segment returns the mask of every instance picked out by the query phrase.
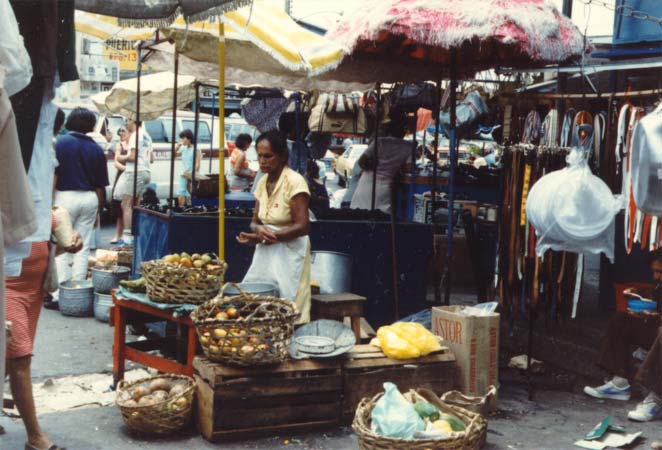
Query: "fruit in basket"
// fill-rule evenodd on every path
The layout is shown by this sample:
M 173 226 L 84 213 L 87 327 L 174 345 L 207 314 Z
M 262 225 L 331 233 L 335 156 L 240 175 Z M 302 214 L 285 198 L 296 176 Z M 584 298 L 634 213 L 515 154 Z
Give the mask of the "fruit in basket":
M 231 319 L 237 318 L 238 316 L 238 310 L 236 309 L 237 308 L 231 307 L 227 309 L 227 316 Z
M 141 385 L 134 388 L 131 392 L 131 396 L 133 400 L 138 401 L 142 398 L 150 394 L 150 390 L 146 387 Z
M 194 261 L 199 260 L 201 259 L 201 255 L 197 253 L 193 253 L 195 254 L 191 255 L 191 259 Z
M 149 389 L 152 394 L 156 391 L 167 391 L 169 392 L 171 388 L 171 384 L 169 380 L 164 378 L 159 378 L 155 379 L 150 382 Z
M 215 316 L 215 319 L 218 320 L 228 320 L 229 316 L 227 312 L 223 311 L 219 311 Z
M 432 422 L 432 425 L 446 434 L 449 435 L 453 432 L 453 429 L 450 423 L 445 420 L 441 419 Z
M 214 345 L 209 345 L 208 350 L 211 353 L 218 353 L 220 352 L 220 348 L 218 346 Z
M 444 420 L 450 424 L 454 432 L 455 431 L 465 431 L 466 427 L 464 423 L 456 417 L 448 414 L 442 413 L 441 416 L 441 420 Z
M 203 261 L 198 259 L 199 260 L 193 260 L 193 267 L 198 268 L 196 269 L 201 269 L 205 266 L 204 265 Z
M 170 397 L 173 397 L 181 395 L 186 391 L 186 386 L 182 384 L 175 384 L 171 389 L 169 393 Z
M 121 406 L 128 407 L 137 407 L 138 405 L 138 404 L 135 400 L 131 399 L 130 399 L 123 402 L 122 402 Z
M 257 346 L 257 350 L 260 351 L 267 351 L 269 348 L 270 347 L 266 344 L 261 344 Z
M 154 399 L 158 402 L 160 402 L 166 400 L 169 396 L 169 391 L 162 390 L 159 390 L 155 391 L 151 394 Z
M 179 262 L 179 265 L 183 267 L 187 267 L 189 268 L 193 266 L 193 263 L 191 259 L 187 257 L 182 257 Z
M 151 406 L 156 405 L 157 401 L 154 397 L 150 395 L 146 395 L 141 398 L 138 402 L 138 406 Z
M 142 293 L 146 292 L 146 280 L 142 277 L 134 280 L 121 280 L 119 285 L 131 292 Z
M 213 259 L 210 255 L 206 254 L 204 255 L 202 255 L 200 260 L 204 263 L 202 264 L 208 265 L 212 263 Z
M 220 339 L 225 338 L 228 334 L 226 330 L 222 328 L 217 328 L 215 329 L 214 330 L 214 336 L 215 338 Z
M 431 422 L 441 419 L 441 415 L 439 409 L 430 403 L 423 401 L 419 401 L 414 404 L 414 408 L 418 414 L 422 419 L 427 419 Z
M 171 409 L 180 410 L 186 408 L 188 405 L 188 399 L 185 397 L 181 397 L 177 399 L 170 403 L 170 407 Z
M 248 342 L 251 344 L 260 344 L 261 342 L 261 341 L 258 337 L 254 336 L 250 336 L 248 339 Z
M 245 354 L 243 355 L 248 355 L 253 353 L 255 351 L 255 347 L 248 345 L 244 345 L 241 349 L 241 353 Z

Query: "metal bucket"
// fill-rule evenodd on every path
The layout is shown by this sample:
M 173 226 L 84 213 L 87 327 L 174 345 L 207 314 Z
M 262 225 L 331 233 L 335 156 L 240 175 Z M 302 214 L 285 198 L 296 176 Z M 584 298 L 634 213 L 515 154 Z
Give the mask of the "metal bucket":
M 279 292 L 277 286 L 270 283 L 249 282 L 245 283 L 237 283 L 239 287 L 247 293 L 258 296 L 268 296 L 279 297 Z M 225 294 L 230 296 L 239 295 L 240 293 L 234 286 L 228 285 L 225 290 Z
M 96 292 L 104 294 L 109 294 L 114 289 L 118 287 L 121 280 L 128 280 L 130 276 L 130 270 L 128 267 L 118 266 L 112 266 L 107 268 L 92 268 L 91 272 L 92 274 L 92 281 L 95 293 Z
M 60 283 L 59 292 L 59 309 L 62 314 L 67 316 L 82 317 L 89 317 L 93 316 L 94 291 L 91 280 L 85 280 L 83 281 L 68 281 Z M 72 287 L 72 283 L 75 283 L 74 287 Z
M 351 292 L 352 280 L 352 259 L 350 255 L 342 253 L 326 251 L 314 251 L 311 255 L 311 281 L 315 282 L 319 285 L 321 294 L 336 294 L 340 293 Z
M 94 295 L 94 315 L 96 319 L 102 322 L 108 323 L 110 315 L 110 309 L 113 304 L 112 299 L 112 295 L 95 292 Z

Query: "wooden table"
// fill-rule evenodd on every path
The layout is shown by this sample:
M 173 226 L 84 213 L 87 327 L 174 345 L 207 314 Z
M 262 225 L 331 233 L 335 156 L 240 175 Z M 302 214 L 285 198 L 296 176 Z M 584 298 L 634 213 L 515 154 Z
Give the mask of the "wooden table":
M 311 315 L 313 320 L 324 319 L 336 320 L 343 322 L 344 317 L 350 317 L 351 323 L 351 327 L 356 337 L 356 343 L 359 344 L 361 340 L 361 328 L 360 321 L 363 314 L 363 306 L 366 301 L 365 297 L 360 296 L 350 293 L 341 293 L 337 294 L 318 294 L 312 295 Z
M 113 347 L 113 372 L 114 386 L 124 378 L 126 359 L 163 372 L 193 376 L 193 360 L 196 350 L 196 339 L 195 326 L 189 317 L 175 317 L 171 311 L 165 311 L 141 302 L 127 299 L 120 299 L 113 295 L 113 306 L 110 313 L 111 317 L 110 325 L 115 327 Z M 131 342 L 126 342 L 126 324 L 140 324 L 163 321 L 177 324 L 178 330 L 178 344 L 181 337 L 185 336 L 185 346 L 178 361 L 146 353 L 149 351 L 162 348 L 169 338 Z

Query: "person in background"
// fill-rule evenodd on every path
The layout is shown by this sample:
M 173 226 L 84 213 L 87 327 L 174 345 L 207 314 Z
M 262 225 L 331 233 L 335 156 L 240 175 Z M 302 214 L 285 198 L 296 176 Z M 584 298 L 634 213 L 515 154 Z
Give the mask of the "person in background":
M 150 164 L 153 162 L 152 141 L 149 135 L 142 128 L 142 123 L 129 119 L 127 122 L 127 129 L 131 134 L 129 138 L 129 154 L 116 156 L 116 160 L 120 163 L 125 165 L 125 171 L 117 188 L 119 197 L 121 196 L 121 204 L 123 215 L 124 228 L 122 238 L 118 243 L 122 245 L 133 245 L 133 238 L 131 229 L 132 223 L 132 213 L 134 204 L 137 204 L 151 180 Z M 134 179 L 137 175 L 137 182 L 136 191 L 134 197 Z M 136 134 L 138 137 L 138 148 L 136 148 Z
M 55 204 L 64 208 L 69 213 L 74 229 L 82 235 L 83 247 L 75 256 L 64 254 L 56 258 L 58 274 L 61 280 L 85 280 L 87 277 L 89 253 L 98 214 L 102 211 L 105 200 L 105 188 L 108 184 L 107 162 L 103 149 L 85 134 L 93 130 L 96 122 L 96 116 L 90 110 L 83 108 L 76 108 L 71 113 L 65 123 L 69 133 L 59 138 L 56 144 L 56 154 L 59 165 L 55 172 Z
M 229 158 L 230 166 L 228 173 L 229 186 L 231 190 L 243 191 L 249 189 L 251 182 L 256 178 L 256 173 L 249 168 L 249 164 L 246 156 L 246 152 L 252 143 L 252 137 L 247 134 L 239 134 L 234 142 L 236 146 Z
M 662 361 L 656 358 L 660 353 L 659 342 L 655 345 L 655 341 L 660 339 L 660 327 L 662 323 L 660 312 L 662 304 L 662 248 L 649 253 L 648 260 L 655 284 L 655 289 L 629 290 L 643 297 L 657 301 L 657 311 L 645 312 L 619 312 L 610 320 L 606 334 L 601 342 L 597 365 L 609 372 L 613 377 L 602 386 L 594 387 L 587 386 L 583 389 L 586 394 L 595 398 L 628 401 L 631 396 L 630 380 L 633 374 L 632 367 L 632 346 L 651 348 L 647 358 L 652 358 L 641 366 L 635 377 L 640 380 L 648 380 L 649 394 L 634 410 L 627 413 L 630 419 L 640 421 L 648 421 L 662 416 L 662 400 L 661 369 Z M 653 377 L 656 373 L 657 378 L 651 382 Z
M 177 156 L 181 156 L 181 168 L 177 193 L 179 207 L 185 206 L 190 203 L 191 197 L 188 187 L 189 180 L 191 179 L 195 160 L 195 171 L 197 172 L 200 167 L 200 153 L 197 153 L 194 158 L 194 137 L 191 130 L 185 129 L 179 134 L 180 140 L 176 148 Z
M 308 212 L 310 195 L 305 178 L 288 167 L 288 150 L 285 136 L 273 129 L 260 135 L 256 141 L 258 157 L 261 171 L 265 174 L 259 182 L 255 191 L 256 201 L 250 232 L 241 232 L 237 238 L 238 242 L 245 245 L 255 245 L 256 248 L 251 265 L 243 281 L 248 282 L 271 282 L 277 286 L 281 297 L 294 301 L 300 314 L 299 323 L 307 323 L 310 319 L 311 296 L 310 281 L 310 265 L 309 216 Z
M 320 179 L 320 171 L 319 166 L 316 161 L 311 159 L 307 164 L 307 168 L 305 177 L 310 191 L 310 195 L 309 208 L 318 219 L 326 211 L 330 208 L 330 201 L 328 192 L 324 184 Z
M 351 208 L 370 210 L 372 206 L 372 194 L 373 178 L 377 177 L 375 200 L 375 208 L 390 214 L 395 178 L 406 161 L 411 157 L 412 147 L 412 142 L 403 139 L 407 123 L 407 117 L 403 114 L 393 114 L 387 130 L 388 137 L 379 137 L 379 147 L 376 153 L 374 139 L 370 144 L 357 163 L 363 171 L 351 201 Z
M 118 155 L 127 155 L 129 151 L 129 139 L 130 135 L 126 127 L 123 126 L 118 129 L 117 133 L 119 137 L 119 141 L 116 145 L 115 151 L 114 166 L 116 170 L 116 173 L 111 194 L 112 200 L 112 209 L 113 213 L 116 217 L 116 228 L 115 237 L 109 242 L 112 244 L 117 244 L 121 238 L 124 228 L 124 223 L 121 205 L 121 197 L 118 193 L 117 187 L 120 179 L 125 171 L 125 165 L 120 163 L 117 158 Z

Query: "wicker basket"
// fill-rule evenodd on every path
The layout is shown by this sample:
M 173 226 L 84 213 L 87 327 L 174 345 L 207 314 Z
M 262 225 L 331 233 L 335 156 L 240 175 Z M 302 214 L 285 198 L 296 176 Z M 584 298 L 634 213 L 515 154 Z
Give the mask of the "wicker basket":
M 128 428 L 138 433 L 164 435 L 177 431 L 189 423 L 192 415 L 195 389 L 195 381 L 190 377 L 178 375 L 161 375 L 142 379 L 129 383 L 122 381 L 118 384 L 116 396 L 116 404 L 120 410 L 124 421 Z M 148 386 L 150 382 L 158 378 L 167 379 L 174 383 L 181 383 L 186 386 L 182 393 L 150 406 L 130 406 L 125 403 L 131 399 L 131 390 L 140 385 Z M 176 404 L 182 399 L 187 399 L 183 406 Z
M 415 439 L 409 440 L 379 436 L 371 430 L 371 413 L 378 400 L 384 395 L 381 393 L 372 398 L 364 398 L 357 408 L 352 427 L 358 438 L 360 450 L 475 450 L 480 448 L 485 444 L 487 428 L 487 421 L 480 415 L 462 408 L 444 403 L 433 393 L 425 388 L 404 394 L 407 399 L 413 403 L 419 401 L 426 401 L 432 403 L 442 412 L 453 415 L 459 419 L 467 425 L 466 430 L 461 432 L 453 432 L 450 437 L 441 439 Z
M 146 282 L 147 295 L 152 301 L 173 304 L 201 304 L 216 296 L 219 292 L 227 266 L 225 262 L 219 262 L 213 269 L 201 268 L 189 268 L 167 263 L 161 260 L 153 260 L 141 263 L 141 270 Z
M 191 317 L 195 325 L 201 346 L 208 359 L 230 365 L 243 366 L 253 366 L 277 364 L 289 358 L 288 349 L 294 329 L 295 322 L 299 315 L 293 302 L 288 300 L 274 297 L 250 295 L 233 283 L 228 283 L 240 291 L 238 296 L 225 297 L 223 292 L 216 298 L 200 306 L 192 313 Z M 236 318 L 216 318 L 219 313 L 224 312 L 228 313 L 232 309 L 236 310 Z

